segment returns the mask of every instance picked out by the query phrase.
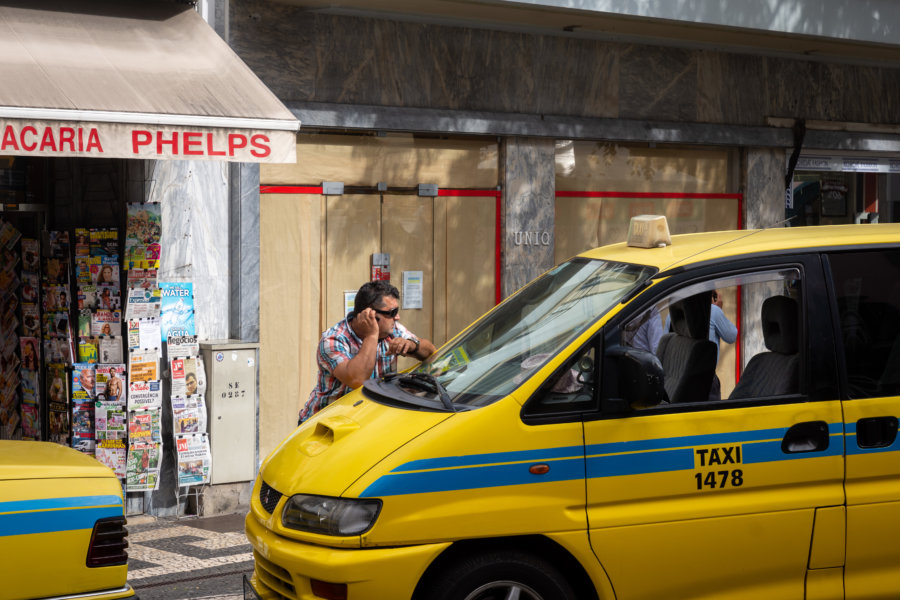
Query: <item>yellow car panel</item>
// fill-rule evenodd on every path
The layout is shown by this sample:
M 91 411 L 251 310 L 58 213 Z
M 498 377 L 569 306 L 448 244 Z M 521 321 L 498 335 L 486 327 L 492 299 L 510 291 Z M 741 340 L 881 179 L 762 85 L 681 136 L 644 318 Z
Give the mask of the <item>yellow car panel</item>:
M 98 519 L 123 518 L 124 500 L 120 483 L 109 469 L 92 458 L 67 448 L 51 443 L 3 441 L 0 445 L 0 553 L 3 557 L 4 584 L 0 588 L 0 600 L 66 597 L 74 595 L 93 600 L 109 600 L 132 597 L 135 593 L 126 583 L 127 565 L 88 567 L 86 563 L 94 526 Z
M 498 597 L 593 600 L 802 598 L 820 600 L 842 597 L 846 577 L 846 598 L 888 598 L 900 556 L 900 468 L 893 459 L 900 440 L 883 449 L 853 448 L 858 420 L 898 413 L 895 398 L 846 402 L 835 382 L 808 382 L 790 392 L 731 400 L 727 406 L 668 404 L 657 412 L 617 411 L 623 399 L 609 396 L 602 377 L 620 341 L 612 333 L 663 298 L 696 295 L 695 285 L 769 285 L 767 293 L 799 300 L 802 341 L 831 340 L 827 293 L 826 254 L 836 249 L 900 244 L 900 225 L 867 225 L 724 232 L 672 236 L 672 245 L 642 249 L 620 244 L 595 249 L 549 271 L 541 281 L 516 292 L 412 371 L 423 378 L 381 382 L 347 394 L 302 425 L 262 464 L 245 526 L 257 560 L 252 587 L 261 599 L 312 599 L 312 581 L 337 584 L 335 598 L 397 600 L 485 598 L 488 589 Z M 355 535 L 328 535 L 316 525 L 338 519 L 332 507 L 357 507 L 373 500 L 381 504 Z M 507 554 L 530 553 L 544 561 L 547 578 L 567 579 L 559 595 L 540 577 L 530 579 L 492 554 L 498 547 Z M 839 368 L 837 348 L 807 348 L 801 377 Z M 312 496 L 322 501 L 287 526 L 283 518 L 291 498 Z M 498 561 L 495 574 L 487 567 L 472 576 L 459 567 L 470 554 Z M 568 377 L 580 387 L 604 391 L 581 397 L 561 383 Z M 580 267 L 596 263 L 608 265 L 582 281 Z M 437 398 L 467 396 L 475 398 L 442 407 Z M 443 572 L 457 574 L 462 583 L 442 579 Z M 644 279 L 626 289 L 635 271 Z M 816 365 L 810 357 L 821 349 L 823 356 Z

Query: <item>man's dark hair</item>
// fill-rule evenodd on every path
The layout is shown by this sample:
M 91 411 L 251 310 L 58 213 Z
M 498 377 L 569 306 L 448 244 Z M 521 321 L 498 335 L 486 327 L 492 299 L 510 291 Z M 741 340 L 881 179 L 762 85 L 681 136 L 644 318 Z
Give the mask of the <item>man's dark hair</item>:
M 401 298 L 398 289 L 386 281 L 374 281 L 363 284 L 359 289 L 355 298 L 353 316 L 368 308 L 382 305 L 382 299 L 386 296 L 391 296 L 398 300 Z

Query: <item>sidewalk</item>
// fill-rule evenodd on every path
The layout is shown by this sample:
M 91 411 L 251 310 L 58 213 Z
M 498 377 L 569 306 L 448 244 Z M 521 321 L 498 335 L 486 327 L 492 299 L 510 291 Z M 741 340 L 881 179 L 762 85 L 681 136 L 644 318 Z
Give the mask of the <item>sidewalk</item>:
M 208 517 L 158 518 L 140 515 L 128 517 L 129 547 L 128 580 L 142 600 L 157 598 L 189 598 L 211 600 L 238 600 L 242 598 L 242 575 L 252 573 L 253 563 L 251 547 L 244 534 L 244 513 Z

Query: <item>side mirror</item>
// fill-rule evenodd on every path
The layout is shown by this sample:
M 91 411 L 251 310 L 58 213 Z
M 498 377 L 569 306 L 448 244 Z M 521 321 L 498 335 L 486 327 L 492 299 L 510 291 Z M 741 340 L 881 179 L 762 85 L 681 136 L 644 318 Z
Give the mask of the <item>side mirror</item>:
M 607 351 L 607 357 L 613 359 L 616 365 L 618 397 L 604 402 L 604 409 L 608 407 L 614 412 L 622 412 L 622 408 L 641 409 L 658 405 L 666 399 L 664 384 L 664 371 L 660 361 L 653 353 L 635 348 L 617 346 Z

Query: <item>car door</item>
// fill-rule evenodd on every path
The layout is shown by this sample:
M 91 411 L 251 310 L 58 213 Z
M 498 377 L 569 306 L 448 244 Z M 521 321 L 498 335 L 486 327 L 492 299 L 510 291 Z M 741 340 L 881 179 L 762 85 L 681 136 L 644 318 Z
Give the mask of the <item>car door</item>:
M 847 506 L 846 599 L 900 598 L 900 580 L 896 575 L 900 562 L 900 443 L 897 434 L 900 411 L 900 248 L 830 253 L 827 259 L 827 272 L 831 277 L 841 360 L 843 364 L 844 418 L 846 425 L 846 488 Z
M 834 371 L 826 350 L 833 346 L 828 325 L 823 274 L 819 257 L 813 254 L 786 259 L 749 262 L 708 267 L 694 275 L 684 272 L 649 290 L 657 295 L 636 298 L 632 309 L 605 331 L 601 381 L 603 410 L 584 421 L 589 539 L 595 554 L 612 582 L 618 600 L 673 598 L 812 598 L 823 592 L 840 592 L 843 541 L 843 424 Z M 722 390 L 722 399 L 709 400 L 710 383 L 693 384 L 697 391 L 685 401 L 617 413 L 615 396 L 622 391 L 616 358 L 643 313 L 656 311 L 661 320 L 691 299 L 700 298 L 708 304 L 713 289 L 741 299 L 745 315 L 740 336 L 747 360 L 735 390 Z M 797 326 L 788 345 L 764 332 L 766 306 L 787 306 L 780 322 L 786 328 L 794 314 Z M 684 338 L 704 352 L 688 354 L 710 355 L 702 327 Z M 761 375 L 751 377 L 757 357 L 771 359 Z M 781 368 L 793 363 L 790 378 Z M 655 350 L 661 351 L 670 332 Z M 766 341 L 753 348 L 756 337 Z M 664 376 L 674 378 L 674 366 Z M 785 384 L 772 386 L 784 375 Z

